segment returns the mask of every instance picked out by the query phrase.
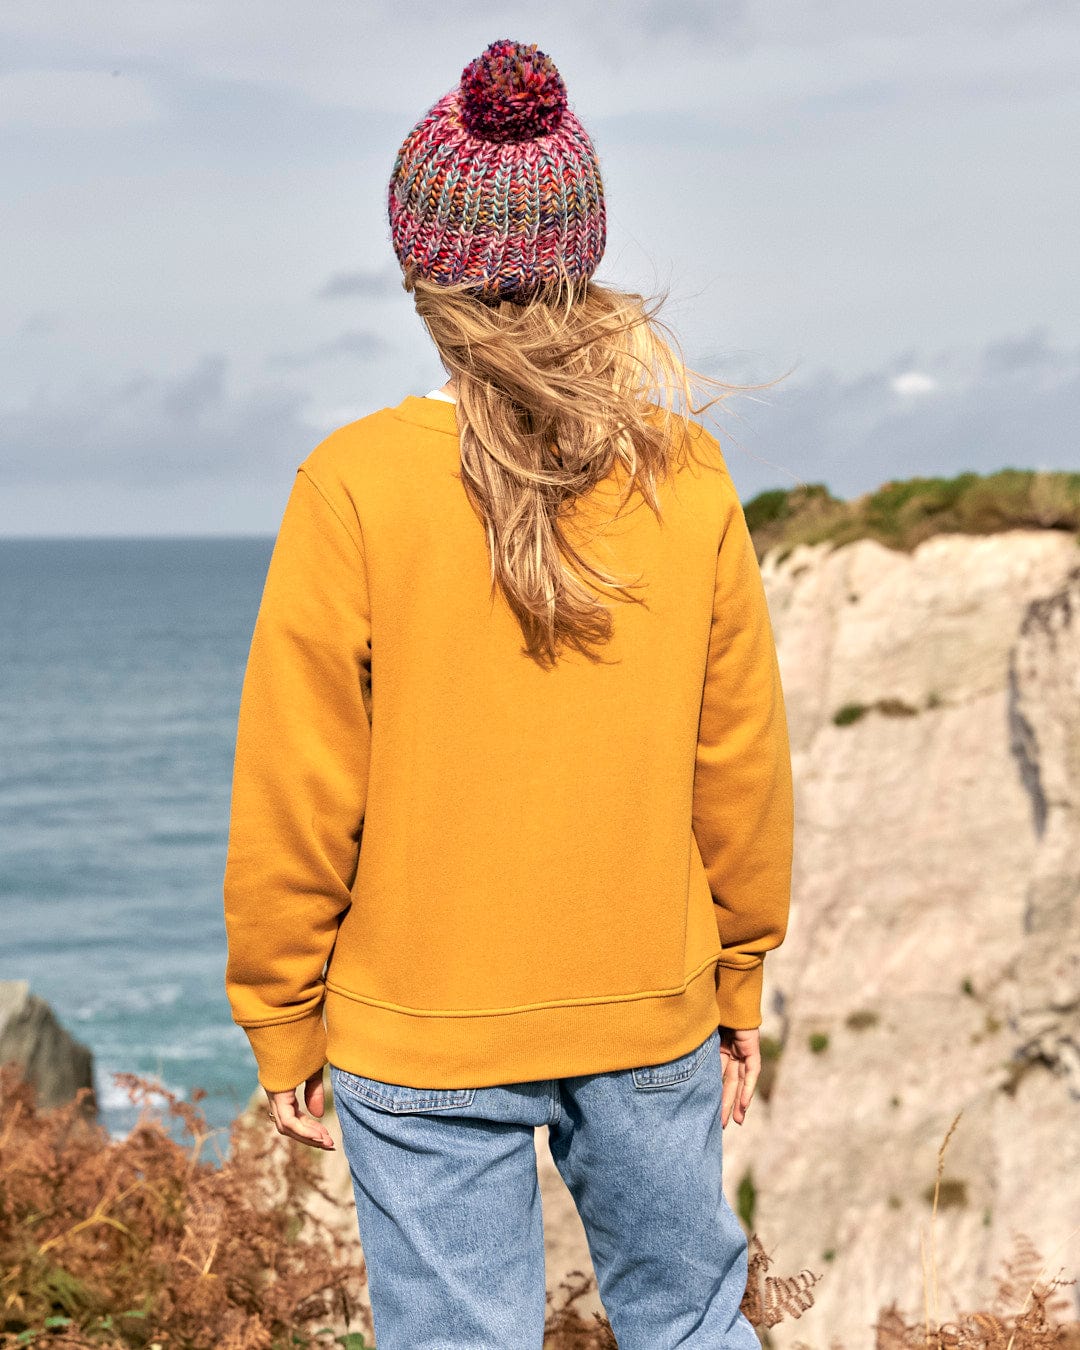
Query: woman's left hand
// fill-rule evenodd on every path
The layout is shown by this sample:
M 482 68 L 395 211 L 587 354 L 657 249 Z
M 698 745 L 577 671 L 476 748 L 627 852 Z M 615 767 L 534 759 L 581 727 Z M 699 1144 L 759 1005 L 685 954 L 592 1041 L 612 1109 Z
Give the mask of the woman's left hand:
M 323 1083 L 323 1067 L 319 1068 L 304 1083 L 304 1099 L 309 1115 L 302 1114 L 297 1099 L 296 1090 L 273 1092 L 267 1091 L 270 1115 L 279 1133 L 312 1147 L 334 1150 L 336 1146 L 327 1128 L 312 1118 L 322 1117 L 325 1107 L 325 1095 Z
M 722 1129 L 726 1127 L 733 1117 L 738 1124 L 743 1125 L 761 1070 L 760 1029 L 738 1030 L 720 1027 L 720 1051 L 723 1084 L 721 1114 Z

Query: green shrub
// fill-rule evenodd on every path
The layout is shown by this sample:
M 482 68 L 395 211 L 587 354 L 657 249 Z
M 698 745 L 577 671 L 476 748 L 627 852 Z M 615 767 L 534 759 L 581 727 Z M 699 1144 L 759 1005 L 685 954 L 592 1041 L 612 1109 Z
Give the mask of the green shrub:
M 968 1203 L 967 1184 L 964 1180 L 953 1178 L 942 1178 L 938 1184 L 938 1196 L 937 1203 L 939 1208 L 952 1207 L 963 1207 Z M 922 1191 L 922 1197 L 929 1204 L 933 1204 L 935 1187 L 931 1184 Z
M 775 1089 L 783 1046 L 783 1042 L 773 1037 L 764 1035 L 760 1037 L 761 1065 L 756 1091 L 764 1101 L 769 1101 Z
M 985 476 L 969 470 L 952 478 L 922 477 L 887 482 L 871 492 L 847 501 L 833 498 L 823 484 L 808 484 L 792 490 L 775 489 L 760 493 L 744 507 L 760 558 L 769 549 L 789 549 L 797 544 L 827 543 L 837 546 L 867 537 L 893 549 L 910 550 L 926 539 L 941 533 L 985 534 L 1016 528 L 1080 531 L 1080 472 L 1022 470 L 1009 467 Z
M 854 702 L 843 705 L 833 716 L 833 723 L 838 726 L 850 725 L 859 720 L 870 711 L 876 711 L 885 716 L 896 717 L 910 717 L 918 714 L 919 709 L 896 697 L 885 697 L 877 700 L 870 704 Z
M 787 518 L 791 514 L 790 501 L 790 491 L 782 489 L 762 491 L 744 505 L 744 512 L 748 526 L 753 533 L 768 525 Z
M 756 1205 L 756 1188 L 752 1177 L 752 1173 L 749 1169 L 740 1180 L 737 1190 L 736 1205 L 739 1216 L 748 1230 L 753 1228 Z
M 919 710 L 899 698 L 890 697 L 877 700 L 874 706 L 878 712 L 886 716 L 897 717 L 908 717 L 917 715 Z

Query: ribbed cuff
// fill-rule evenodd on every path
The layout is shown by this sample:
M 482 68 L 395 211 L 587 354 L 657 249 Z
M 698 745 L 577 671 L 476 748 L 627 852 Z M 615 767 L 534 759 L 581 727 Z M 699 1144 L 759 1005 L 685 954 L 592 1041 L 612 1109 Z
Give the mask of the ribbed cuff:
M 763 979 L 763 959 L 751 966 L 736 968 L 720 964 L 718 970 L 717 1001 L 721 1026 L 733 1029 L 755 1029 L 762 1024 L 761 1002 Z
M 258 1067 L 258 1081 L 268 1092 L 293 1091 L 326 1063 L 326 1032 L 322 1004 L 301 1018 L 282 1023 L 245 1027 Z

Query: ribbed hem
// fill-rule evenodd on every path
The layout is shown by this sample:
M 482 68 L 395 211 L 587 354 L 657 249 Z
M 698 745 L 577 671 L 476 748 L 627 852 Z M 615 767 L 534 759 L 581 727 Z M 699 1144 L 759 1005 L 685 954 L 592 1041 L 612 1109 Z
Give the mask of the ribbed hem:
M 258 1067 L 258 1081 L 269 1092 L 289 1091 L 295 1089 L 327 1062 L 327 1036 L 321 1006 L 299 1019 L 268 1025 L 245 1027 Z
M 755 965 L 743 968 L 720 965 L 718 971 L 718 981 L 716 999 L 719 1012 L 719 1025 L 733 1029 L 756 1029 L 762 1022 L 761 1002 L 763 982 L 763 960 L 759 960 Z
M 662 1063 L 693 1050 L 717 1027 L 716 962 L 712 961 L 677 992 L 600 1002 L 544 1006 L 491 1014 L 479 1013 L 446 1014 L 390 1008 L 327 986 L 325 1005 L 329 1062 L 342 1070 L 404 1086 L 441 1088 L 478 1087 L 583 1075 Z

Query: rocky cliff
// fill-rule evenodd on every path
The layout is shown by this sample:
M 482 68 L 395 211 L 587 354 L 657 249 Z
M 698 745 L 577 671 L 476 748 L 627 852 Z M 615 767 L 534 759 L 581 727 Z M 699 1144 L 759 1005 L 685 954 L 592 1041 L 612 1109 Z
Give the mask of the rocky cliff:
M 1012 531 L 988 536 L 940 535 L 903 554 L 864 539 L 831 552 L 825 544 L 763 559 L 789 711 L 797 794 L 797 837 L 792 917 L 786 942 L 766 960 L 765 1026 L 777 1052 L 770 1099 L 744 1129 L 726 1131 L 728 1184 L 757 1194 L 753 1222 L 780 1271 L 806 1266 L 823 1273 L 811 1312 L 774 1332 L 774 1344 L 871 1346 L 874 1315 L 887 1300 L 917 1313 L 924 1306 L 920 1233 L 927 1238 L 938 1149 L 957 1111 L 964 1112 L 946 1152 L 936 1229 L 939 1314 L 984 1306 L 1016 1231 L 1029 1235 L 1055 1272 L 1077 1273 L 1080 1178 L 1080 552 L 1074 535 L 1051 531 Z

